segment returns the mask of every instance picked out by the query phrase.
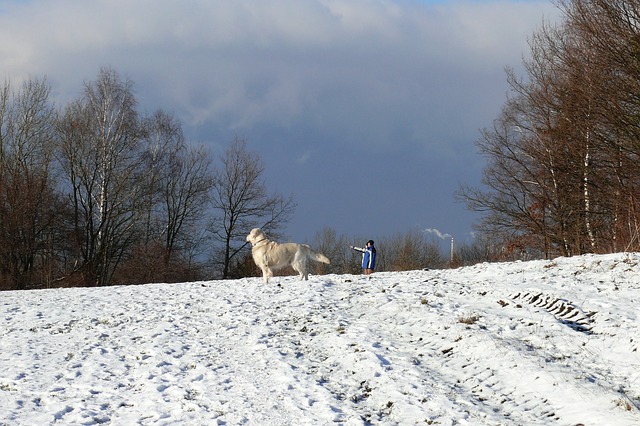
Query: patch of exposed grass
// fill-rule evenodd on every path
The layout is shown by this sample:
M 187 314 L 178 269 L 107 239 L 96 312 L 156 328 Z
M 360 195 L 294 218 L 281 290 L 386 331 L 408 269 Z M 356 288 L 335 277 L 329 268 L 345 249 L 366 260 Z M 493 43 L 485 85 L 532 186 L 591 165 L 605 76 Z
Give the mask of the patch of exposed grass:
M 469 325 L 475 324 L 480 318 L 480 316 L 475 314 L 471 315 L 465 315 L 458 318 L 458 322 Z

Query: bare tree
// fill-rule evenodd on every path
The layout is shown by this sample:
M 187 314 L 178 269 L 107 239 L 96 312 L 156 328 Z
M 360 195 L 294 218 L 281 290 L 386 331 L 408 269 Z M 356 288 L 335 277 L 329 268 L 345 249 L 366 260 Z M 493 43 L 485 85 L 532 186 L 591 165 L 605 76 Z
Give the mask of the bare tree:
M 159 109 L 152 115 L 143 119 L 143 141 L 142 160 L 144 164 L 145 173 L 142 183 L 145 187 L 142 194 L 143 200 L 142 207 L 144 211 L 142 245 L 147 245 L 160 238 L 165 220 L 162 207 L 164 187 L 163 181 L 171 168 L 169 159 L 185 148 L 185 143 L 181 123 L 174 117 Z
M 637 208 L 639 192 L 638 184 L 640 172 L 640 123 L 637 118 L 640 114 L 640 69 L 638 40 L 640 36 L 640 2 L 636 0 L 562 0 L 558 3 L 565 14 L 571 30 L 588 44 L 595 67 L 604 70 L 599 79 L 590 79 L 594 84 L 596 98 L 603 104 L 596 115 L 599 126 L 594 135 L 594 141 L 599 145 L 592 151 L 600 153 L 603 158 L 598 165 L 599 176 L 592 180 L 594 188 L 601 189 L 603 196 L 595 202 L 599 220 L 594 233 L 603 250 L 626 250 L 640 247 L 640 213 Z
M 53 161 L 54 134 L 53 129 L 54 111 L 49 101 L 49 88 L 45 79 L 32 79 L 24 82 L 20 90 L 13 91 L 8 82 L 0 89 L 0 280 L 7 281 L 7 287 L 17 289 L 50 285 L 55 271 L 55 256 L 49 248 L 53 243 L 63 211 L 56 189 L 52 165 Z
M 209 153 L 202 147 L 194 147 L 187 145 L 183 136 L 181 123 L 174 117 L 162 111 L 158 111 L 143 121 L 144 133 L 142 158 L 144 173 L 140 180 L 143 190 L 141 194 L 143 217 L 140 225 L 142 238 L 136 243 L 135 256 L 130 257 L 127 270 L 135 269 L 138 273 L 128 273 L 130 280 L 134 275 L 144 282 L 155 281 L 176 281 L 188 279 L 194 276 L 194 268 L 199 268 L 193 258 L 204 234 L 206 213 L 213 184 L 212 163 Z
M 488 161 L 483 180 L 488 191 L 464 188 L 459 193 L 471 209 L 488 213 L 478 228 L 482 231 L 502 235 L 508 249 L 519 253 L 528 248 L 538 249 L 546 256 L 579 254 L 599 250 L 607 231 L 605 224 L 610 197 L 605 189 L 610 176 L 607 170 L 609 162 L 606 134 L 610 134 L 602 119 L 611 100 L 606 66 L 599 61 L 593 45 L 569 23 L 563 23 L 556 27 L 544 26 L 531 40 L 531 59 L 524 62 L 528 80 L 523 82 L 508 70 L 508 80 L 513 92 L 492 128 L 484 131 L 477 145 Z
M 315 268 L 315 274 L 324 274 L 333 273 L 337 274 L 348 273 L 358 273 L 360 270 L 360 264 L 356 258 L 360 256 L 349 247 L 355 239 L 347 237 L 345 234 L 338 235 L 334 229 L 330 228 L 325 228 L 315 234 L 313 246 L 317 251 L 327 256 L 331 261 L 330 265 L 314 262 L 310 267 Z
M 264 168 L 259 156 L 255 153 L 248 151 L 245 141 L 236 137 L 220 159 L 221 163 L 214 174 L 213 195 L 213 206 L 218 215 L 210 228 L 214 239 L 219 245 L 222 278 L 228 278 L 230 274 L 231 262 L 247 245 L 245 238 L 252 228 L 259 227 L 268 233 L 276 230 L 289 220 L 291 214 L 296 207 L 292 197 L 286 198 L 278 194 L 269 194 L 262 178 Z
M 133 91 L 133 83 L 109 68 L 102 68 L 96 80 L 85 84 L 83 96 L 66 108 L 58 127 L 61 141 L 59 155 L 64 172 L 68 181 L 73 210 L 73 234 L 78 257 L 76 269 L 83 275 L 83 284 L 100 286 L 110 284 L 115 269 L 126 251 L 136 239 L 134 228 L 140 212 L 141 201 L 139 179 L 143 172 L 140 167 L 140 128 Z
M 416 229 L 381 240 L 379 245 L 384 255 L 384 270 L 397 271 L 414 270 L 426 268 L 441 268 L 447 263 L 441 253 L 440 248 L 437 242 L 428 240 L 424 232 Z

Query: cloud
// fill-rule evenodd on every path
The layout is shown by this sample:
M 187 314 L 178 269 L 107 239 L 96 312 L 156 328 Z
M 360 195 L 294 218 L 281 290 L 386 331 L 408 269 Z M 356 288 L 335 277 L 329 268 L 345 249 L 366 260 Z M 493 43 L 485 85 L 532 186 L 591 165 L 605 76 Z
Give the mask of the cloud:
M 472 146 L 480 129 L 490 125 L 499 112 L 508 89 L 503 69 L 506 65 L 518 67 L 528 49 L 527 36 L 547 18 L 557 15 L 552 2 L 495 0 L 422 2 L 413 0 L 183 0 L 7 1 L 0 0 L 0 76 L 17 83 L 28 77 L 46 75 L 58 107 L 81 95 L 83 82 L 95 79 L 101 66 L 108 65 L 133 80 L 142 113 L 161 108 L 175 114 L 184 125 L 187 137 L 218 147 L 238 133 L 263 155 L 274 185 L 287 193 L 296 192 L 300 217 L 312 222 L 316 213 L 326 225 L 340 224 L 349 232 L 364 233 L 421 221 L 425 217 L 438 218 L 428 224 L 461 236 L 469 221 L 450 200 L 457 183 L 479 178 L 481 165 Z M 375 215 L 379 228 L 366 223 L 354 212 L 371 202 L 376 199 Z M 364 191 L 353 170 L 368 170 L 373 163 L 376 173 L 367 178 L 374 192 Z M 291 225 L 311 234 L 317 230 L 298 218 Z M 338 198 L 340 205 L 329 218 L 325 208 Z M 336 181 L 336 185 L 322 184 L 319 175 Z M 310 236 L 291 234 L 301 240 Z
M 11 76 L 49 74 L 61 99 L 78 94 L 82 80 L 93 79 L 101 65 L 109 65 L 130 75 L 135 82 L 145 88 L 143 103 L 177 110 L 184 122 L 192 126 L 213 125 L 241 131 L 265 124 L 288 127 L 301 122 L 359 145 L 387 147 L 406 142 L 433 145 L 448 143 L 432 133 L 462 110 L 475 110 L 478 116 L 486 117 L 486 102 L 504 93 L 490 93 L 483 82 L 493 78 L 503 79 L 502 66 L 518 60 L 531 24 L 523 25 L 523 20 L 540 19 L 540 2 L 455 2 L 431 5 L 410 2 L 375 0 L 250 0 L 194 2 L 102 0 L 89 2 L 39 0 L 8 5 L 0 16 L 0 68 Z M 467 93 L 471 103 L 459 105 L 459 93 Z
M 311 151 L 305 151 L 301 156 L 296 159 L 296 163 L 301 164 L 303 164 L 307 163 L 310 159 L 312 155 Z

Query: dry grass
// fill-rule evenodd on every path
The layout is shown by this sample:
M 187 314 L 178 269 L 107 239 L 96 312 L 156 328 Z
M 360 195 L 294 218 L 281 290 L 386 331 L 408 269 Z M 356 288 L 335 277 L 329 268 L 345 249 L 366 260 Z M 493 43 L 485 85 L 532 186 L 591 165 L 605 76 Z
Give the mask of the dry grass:
M 458 318 L 458 322 L 461 323 L 469 325 L 475 324 L 480 318 L 480 316 L 478 315 L 469 315 L 465 316 L 462 316 Z

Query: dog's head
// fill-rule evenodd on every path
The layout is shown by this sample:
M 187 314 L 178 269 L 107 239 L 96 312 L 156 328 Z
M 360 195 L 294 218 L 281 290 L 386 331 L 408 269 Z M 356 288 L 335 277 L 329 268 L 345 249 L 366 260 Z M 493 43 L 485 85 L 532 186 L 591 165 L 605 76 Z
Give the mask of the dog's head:
M 264 233 L 261 229 L 257 228 L 253 228 L 246 238 L 246 241 L 254 245 L 259 242 L 266 239 L 266 237 Z

